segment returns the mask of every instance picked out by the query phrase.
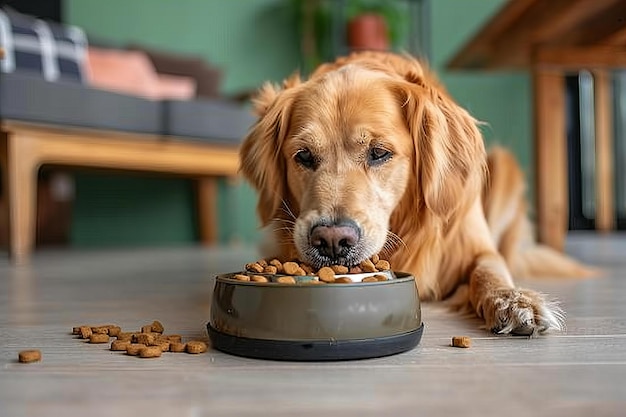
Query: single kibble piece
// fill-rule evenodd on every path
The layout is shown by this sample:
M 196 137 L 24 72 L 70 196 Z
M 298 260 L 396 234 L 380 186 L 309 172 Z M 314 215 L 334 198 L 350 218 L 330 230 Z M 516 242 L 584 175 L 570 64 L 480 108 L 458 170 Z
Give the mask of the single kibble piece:
M 136 342 L 140 344 L 149 345 L 153 344 L 155 340 L 155 336 L 153 334 L 149 333 L 140 333 L 142 334 L 138 334 L 136 338 Z
M 72 330 L 72 335 L 79 335 L 81 334 L 80 327 L 82 326 L 76 326 L 78 327 L 73 327 Z
M 121 327 L 117 326 L 113 326 L 109 328 L 109 333 L 108 331 L 109 336 L 113 337 L 117 337 L 121 332 Z
M 109 341 L 109 336 L 108 334 L 98 333 L 93 333 L 89 338 L 89 343 L 94 344 L 108 343 Z
M 246 264 L 245 267 L 246 270 L 251 272 L 262 273 L 264 269 L 264 267 L 258 263 L 255 262 L 255 263 Z
M 164 327 L 162 323 L 157 320 L 154 320 L 151 326 L 151 331 L 153 332 L 162 334 L 164 331 Z
M 297 271 L 301 269 L 299 265 L 295 262 L 285 262 L 283 265 L 283 269 L 285 274 L 292 275 L 296 275 Z
M 465 348 L 469 348 L 471 345 L 471 338 L 468 336 L 454 336 L 452 339 L 452 346 L 454 347 Z
M 264 267 L 264 271 L 263 272 L 267 274 L 276 274 L 278 270 L 277 269 L 276 267 L 272 265 L 267 265 L 269 266 Z
M 335 271 L 330 267 L 323 267 L 317 273 L 320 280 L 324 282 L 331 283 L 335 281 Z
M 314 275 L 314 269 L 309 265 L 301 262 L 300 267 L 304 272 L 304 275 Z
M 126 351 L 128 346 L 131 344 L 130 340 L 122 340 L 116 339 L 111 343 L 110 350 L 113 351 Z
M 380 258 L 378 254 L 374 254 L 371 258 L 372 263 L 377 264 L 379 262 Z
M 186 345 L 185 343 L 177 342 L 174 342 L 170 343 L 170 348 L 169 350 L 170 352 L 181 353 L 186 351 Z
M 335 279 L 334 283 L 341 283 L 345 284 L 354 282 L 350 279 L 351 278 L 346 277 L 340 277 Z
M 125 332 L 121 332 L 116 335 L 117 340 L 124 341 L 131 341 L 132 339 L 133 334 L 131 333 Z
M 182 338 L 182 336 L 180 335 L 174 334 L 172 335 L 167 335 L 163 336 L 166 337 L 169 341 L 173 343 L 176 342 L 181 342 Z
M 269 263 L 269 265 L 274 266 L 277 268 L 277 273 L 282 273 L 283 271 L 283 266 L 281 262 L 277 259 L 272 259 Z
M 336 274 L 345 274 L 349 273 L 349 268 L 343 265 L 334 265 L 330 267 L 335 273 Z
M 378 279 L 374 276 L 369 276 L 362 279 L 361 282 L 378 282 Z
M 367 259 L 363 261 L 362 261 L 360 265 L 361 270 L 364 272 L 376 272 L 377 270 L 375 266 L 372 262 L 371 260 Z
M 140 350 L 146 347 L 147 346 L 143 344 L 133 343 L 132 343 L 127 346 L 126 350 L 127 354 L 132 356 L 136 356 L 139 354 Z
M 387 281 L 388 279 L 387 275 L 377 274 L 373 276 L 378 281 Z
M 250 277 L 247 275 L 241 274 L 237 274 L 233 276 L 236 280 L 243 281 L 250 281 Z
M 92 333 L 95 334 L 104 334 L 108 335 L 109 331 L 109 328 L 105 327 L 93 327 L 92 329 Z
M 380 270 L 378 271 L 383 271 L 390 270 L 390 264 L 388 261 L 384 260 L 379 260 L 375 265 L 376 269 Z
M 269 281 L 267 277 L 258 275 L 254 275 L 250 277 L 250 280 L 254 282 L 265 283 L 266 283 Z
M 162 349 L 158 346 L 148 346 L 139 350 L 139 357 L 144 358 L 153 358 L 160 357 L 162 354 Z
M 291 276 L 281 276 L 283 277 L 278 277 L 276 280 L 277 283 L 286 284 L 294 284 L 296 283 L 295 279 Z
M 152 326 L 153 325 L 149 324 L 141 327 L 141 333 L 151 333 L 152 331 Z
M 186 352 L 192 354 L 198 354 L 206 352 L 208 348 L 206 343 L 201 341 L 188 341 L 186 345 Z
M 38 350 L 23 350 L 25 351 L 20 351 L 18 354 L 18 359 L 20 363 L 28 363 L 37 362 L 41 360 L 42 356 L 41 352 Z
M 171 342 L 168 340 L 161 339 L 156 341 L 155 340 L 154 346 L 156 346 L 160 348 L 162 352 L 166 352 L 170 350 Z
M 349 271 L 350 274 L 359 274 L 363 272 L 361 268 L 358 266 L 354 266 L 350 268 Z
M 80 329 L 80 337 L 83 339 L 89 339 L 89 338 L 92 334 L 92 332 L 91 327 L 87 326 L 81 326 Z

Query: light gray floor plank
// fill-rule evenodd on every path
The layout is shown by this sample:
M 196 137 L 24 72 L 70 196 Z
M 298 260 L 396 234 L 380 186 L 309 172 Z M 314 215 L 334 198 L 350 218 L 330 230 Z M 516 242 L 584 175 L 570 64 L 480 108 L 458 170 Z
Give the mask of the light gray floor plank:
M 84 323 L 117 323 L 126 329 L 135 329 L 156 318 L 163 322 L 168 330 L 189 337 L 206 337 L 204 327 L 209 315 L 209 303 L 215 274 L 234 270 L 257 255 L 253 248 L 116 250 L 75 252 L 39 252 L 30 266 L 14 267 L 0 258 L 0 416 L 60 415 L 125 416 L 141 414 L 185 416 L 257 415 L 290 416 L 342 415 L 353 416 L 457 415 L 470 416 L 500 415 L 515 416 L 626 416 L 626 239 L 623 235 L 599 236 L 583 234 L 569 237 L 568 251 L 607 270 L 606 277 L 588 280 L 541 280 L 522 283 L 559 299 L 567 313 L 567 332 L 531 339 L 520 337 L 495 337 L 480 328 L 480 321 L 451 313 L 439 304 L 424 304 L 422 313 L 426 328 L 421 344 L 410 352 L 385 358 L 348 362 L 324 363 L 273 362 L 235 357 L 214 351 L 203 355 L 169 354 L 154 360 L 142 360 L 107 351 L 102 345 L 89 345 L 68 335 L 72 326 Z M 27 365 L 16 363 L 17 351 L 27 348 L 41 348 L 45 359 L 40 363 Z M 474 338 L 471 350 L 450 348 L 450 337 L 464 333 Z

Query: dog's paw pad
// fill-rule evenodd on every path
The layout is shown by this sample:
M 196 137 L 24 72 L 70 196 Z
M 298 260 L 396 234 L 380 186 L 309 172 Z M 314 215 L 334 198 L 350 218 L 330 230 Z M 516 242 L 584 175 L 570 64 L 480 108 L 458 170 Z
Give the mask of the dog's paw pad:
M 550 330 L 564 330 L 564 314 L 557 303 L 548 301 L 539 293 L 530 290 L 508 289 L 503 289 L 494 292 L 487 302 L 488 306 L 485 310 L 485 318 L 487 326 L 496 334 L 508 334 L 532 336 Z

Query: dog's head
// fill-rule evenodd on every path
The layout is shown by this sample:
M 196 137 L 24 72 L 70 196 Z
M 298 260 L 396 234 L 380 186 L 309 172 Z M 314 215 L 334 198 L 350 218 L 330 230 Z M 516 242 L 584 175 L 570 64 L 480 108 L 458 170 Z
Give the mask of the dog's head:
M 305 83 L 295 76 L 285 81 L 281 89 L 267 84 L 256 97 L 255 106 L 260 118 L 245 140 L 241 150 L 241 171 L 259 192 L 258 212 L 264 225 L 272 224 L 283 247 L 282 254 L 291 254 L 295 248 L 300 259 L 317 267 L 335 264 L 354 265 L 380 251 L 397 247 L 397 234 L 406 239 L 408 231 L 424 227 L 424 215 L 439 219 L 444 223 L 453 218 L 458 211 L 479 194 L 484 166 L 484 147 L 474 119 L 452 101 L 434 81 L 430 81 L 417 61 L 388 54 L 361 54 L 322 67 Z

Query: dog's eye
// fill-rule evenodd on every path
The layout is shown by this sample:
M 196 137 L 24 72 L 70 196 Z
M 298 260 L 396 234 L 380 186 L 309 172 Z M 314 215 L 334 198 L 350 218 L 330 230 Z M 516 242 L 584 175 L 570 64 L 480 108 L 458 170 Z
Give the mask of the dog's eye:
M 296 162 L 306 168 L 311 169 L 315 167 L 316 161 L 314 156 L 310 150 L 306 149 L 302 149 L 297 152 L 295 156 Z
M 386 149 L 379 147 L 372 147 L 369 152 L 369 165 L 376 165 L 384 163 L 392 157 L 392 153 Z

